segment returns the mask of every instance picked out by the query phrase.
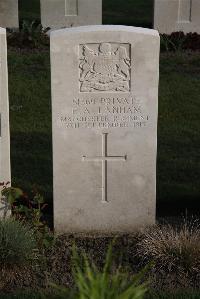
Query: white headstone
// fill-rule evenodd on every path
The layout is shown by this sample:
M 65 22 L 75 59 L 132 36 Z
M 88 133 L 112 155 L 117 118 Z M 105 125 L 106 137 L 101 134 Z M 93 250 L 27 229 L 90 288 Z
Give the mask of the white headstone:
M 44 28 L 49 27 L 53 29 L 57 29 L 67 27 L 72 27 L 86 25 L 93 25 L 102 24 L 102 0 L 41 0 L 41 22 Z
M 5 183 L 10 182 L 11 178 L 10 169 L 10 145 L 9 122 L 9 112 L 8 91 L 8 82 L 7 59 L 7 53 L 6 34 L 6 30 L 0 27 L 0 183 Z M 0 200 L 0 218 L 5 212 L 4 206 Z M 1 192 L 2 187 L 0 187 Z
M 0 0 L 0 27 L 9 28 L 17 28 L 19 27 L 18 8 L 18 0 Z
M 194 32 L 200 33 L 200 0 L 155 0 L 154 9 L 154 28 L 158 30 L 161 33 L 171 34 L 172 32 L 181 31 L 185 33 Z
M 159 61 L 159 35 L 155 30 L 122 26 L 104 26 L 98 25 L 59 30 L 51 33 L 52 100 L 53 130 L 54 192 L 54 221 L 56 230 L 64 232 L 127 232 L 144 225 L 155 223 L 156 189 L 156 162 L 158 79 Z

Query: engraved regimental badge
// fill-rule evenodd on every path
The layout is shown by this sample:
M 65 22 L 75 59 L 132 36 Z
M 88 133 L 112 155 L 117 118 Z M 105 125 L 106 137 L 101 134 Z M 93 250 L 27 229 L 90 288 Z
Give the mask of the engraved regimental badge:
M 119 92 L 130 92 L 130 71 L 131 67 L 130 50 L 130 44 L 103 43 L 99 44 L 94 44 L 80 45 L 80 59 L 79 70 L 80 92 Z

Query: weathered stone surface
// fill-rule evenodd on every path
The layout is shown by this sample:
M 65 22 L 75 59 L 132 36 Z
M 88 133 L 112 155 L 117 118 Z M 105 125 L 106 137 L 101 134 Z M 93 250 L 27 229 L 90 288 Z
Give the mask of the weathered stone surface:
M 0 183 L 5 183 L 10 182 L 11 178 L 10 169 L 10 146 L 9 123 L 9 112 L 8 91 L 8 77 L 7 79 L 8 74 L 7 67 L 7 55 L 6 34 L 6 30 L 1 28 L 0 29 Z M 0 217 L 5 213 L 4 205 L 0 201 Z M 2 187 L 0 185 L 0 192 Z
M 52 102 L 53 126 L 54 193 L 54 221 L 56 231 L 67 232 L 128 232 L 140 226 L 154 223 L 155 219 L 156 191 L 156 159 L 157 125 L 158 76 L 159 62 L 159 34 L 154 30 L 122 26 L 103 26 L 86 26 L 55 31 L 51 33 Z
M 71 27 L 87 25 L 95 25 L 102 24 L 102 0 L 45 0 L 41 0 L 41 22 L 44 28 L 49 27 L 53 29 L 57 29 L 67 27 Z
M 169 34 L 173 32 L 180 31 L 187 33 L 191 32 L 195 32 L 200 33 L 200 0 L 155 0 L 154 9 L 154 28 L 158 30 L 160 33 L 164 33 Z
M 18 0 L 0 0 L 0 27 L 9 28 L 17 28 L 19 27 L 18 10 Z

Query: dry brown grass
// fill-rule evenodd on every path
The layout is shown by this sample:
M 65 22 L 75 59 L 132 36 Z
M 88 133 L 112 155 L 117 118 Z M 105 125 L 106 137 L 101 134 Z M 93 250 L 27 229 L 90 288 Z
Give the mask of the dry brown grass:
M 174 275 L 174 274 L 180 277 L 186 276 L 191 278 L 199 275 L 200 269 L 200 227 L 196 221 L 185 221 L 179 228 L 175 228 L 170 225 L 157 225 L 153 227 L 147 229 L 143 232 L 143 236 L 141 240 L 137 246 L 137 254 L 140 258 L 143 263 L 154 262 L 154 272 L 163 273 L 167 276 L 169 274 Z

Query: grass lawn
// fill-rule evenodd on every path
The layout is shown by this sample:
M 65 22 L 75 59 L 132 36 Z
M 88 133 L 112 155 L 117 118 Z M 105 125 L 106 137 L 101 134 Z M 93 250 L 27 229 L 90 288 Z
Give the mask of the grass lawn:
M 152 27 L 153 13 L 153 0 L 103 0 L 103 24 L 117 24 L 139 26 L 148 27 Z M 20 19 L 36 20 L 40 20 L 40 0 L 19 0 Z
M 8 56 L 9 70 L 10 109 L 11 141 L 11 153 L 12 175 L 13 185 L 20 186 L 30 191 L 35 183 L 40 189 L 48 198 L 52 198 L 52 160 L 51 121 L 51 105 L 50 82 L 50 62 L 48 53 L 34 54 L 24 54 L 16 52 L 9 52 Z
M 200 154 L 199 150 L 200 142 L 200 112 L 199 108 L 200 98 L 200 53 L 196 54 L 191 54 L 187 54 L 165 55 L 161 55 L 160 64 L 159 106 L 158 141 L 157 187 L 158 195 L 158 204 L 166 201 L 166 205 L 171 215 L 173 212 L 173 206 L 177 205 L 188 208 L 193 205 L 194 211 L 199 200 L 200 190 L 199 184 L 200 170 Z M 167 204 L 170 201 L 172 205 Z
M 199 114 L 200 92 L 200 53 L 193 54 L 187 53 L 168 54 L 161 54 L 160 66 L 159 116 L 158 133 L 158 151 L 157 184 L 158 211 L 163 210 L 162 207 L 166 202 L 169 209 L 169 214 L 173 213 L 173 207 L 180 206 L 183 210 L 190 205 L 195 208 L 195 202 L 199 199 L 200 191 L 199 185 L 200 171 L 200 119 Z M 45 195 L 49 202 L 52 202 L 52 147 L 51 124 L 51 104 L 50 81 L 50 64 L 48 52 L 38 53 L 18 53 L 12 50 L 8 54 L 9 70 L 10 110 L 12 175 L 13 185 L 19 186 L 30 190 L 35 183 Z

